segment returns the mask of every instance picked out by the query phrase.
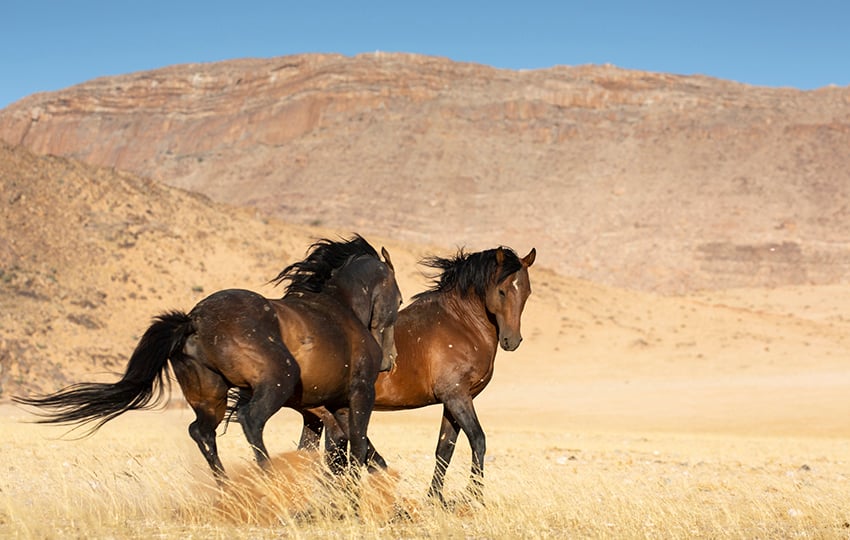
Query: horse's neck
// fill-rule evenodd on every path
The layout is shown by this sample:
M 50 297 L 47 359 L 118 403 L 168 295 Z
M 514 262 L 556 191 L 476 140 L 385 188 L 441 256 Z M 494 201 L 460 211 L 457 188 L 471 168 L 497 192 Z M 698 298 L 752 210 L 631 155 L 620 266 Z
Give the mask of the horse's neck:
M 447 312 L 451 313 L 462 324 L 480 336 L 489 345 L 494 349 L 498 344 L 498 330 L 495 324 L 488 315 L 484 301 L 473 293 L 463 296 L 456 292 L 442 294 L 441 300 Z
M 366 296 L 366 291 L 353 286 L 352 288 L 351 284 L 332 281 L 327 285 L 325 290 L 329 295 L 337 300 L 342 304 L 350 308 L 354 313 L 357 318 L 364 326 L 368 327 L 371 319 L 371 303 L 365 300 Z

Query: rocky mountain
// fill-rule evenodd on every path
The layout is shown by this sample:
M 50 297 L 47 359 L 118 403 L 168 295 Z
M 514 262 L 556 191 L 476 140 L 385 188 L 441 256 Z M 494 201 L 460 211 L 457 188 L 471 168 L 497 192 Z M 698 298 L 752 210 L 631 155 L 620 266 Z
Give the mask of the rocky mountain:
M 511 71 L 414 55 L 376 53 L 354 57 L 311 55 L 175 66 L 153 71 L 98 79 L 60 91 L 30 96 L 0 111 L 0 139 L 39 153 L 72 157 L 94 165 L 118 169 L 234 204 L 249 206 L 291 223 L 318 225 L 445 247 L 481 248 L 500 243 L 523 249 L 536 246 L 540 265 L 600 283 L 667 293 L 744 286 L 847 283 L 850 269 L 850 88 L 825 88 L 814 91 L 761 88 L 708 78 L 629 71 L 610 66 L 557 67 L 545 70 Z

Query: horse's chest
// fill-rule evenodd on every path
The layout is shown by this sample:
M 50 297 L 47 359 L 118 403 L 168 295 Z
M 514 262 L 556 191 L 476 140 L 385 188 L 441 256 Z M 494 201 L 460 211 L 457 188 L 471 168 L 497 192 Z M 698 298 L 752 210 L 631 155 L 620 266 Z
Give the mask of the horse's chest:
M 461 374 L 461 383 L 468 388 L 469 392 L 473 397 L 484 390 L 493 377 L 497 343 L 497 338 L 481 333 L 479 329 L 467 327 L 463 333 L 449 340 L 449 353 L 450 361 Z
M 474 396 L 481 392 L 485 388 L 492 378 L 494 371 L 494 363 L 492 359 L 488 360 L 488 361 L 476 362 L 469 374 L 469 386 L 471 395 Z

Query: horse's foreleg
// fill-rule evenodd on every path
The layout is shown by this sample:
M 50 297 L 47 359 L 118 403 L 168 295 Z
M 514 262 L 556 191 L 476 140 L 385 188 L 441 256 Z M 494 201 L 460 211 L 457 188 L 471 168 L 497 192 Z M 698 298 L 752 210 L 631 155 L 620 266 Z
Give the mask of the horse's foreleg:
M 370 473 L 374 472 L 379 469 L 386 470 L 388 467 L 387 463 L 374 447 L 370 439 L 367 436 L 367 452 L 366 459 L 367 467 Z
M 469 490 L 472 497 L 479 502 L 483 501 L 484 458 L 486 451 L 486 438 L 474 408 L 471 397 L 464 396 L 464 398 L 449 401 L 445 405 L 444 411 L 448 408 L 450 416 L 454 419 L 455 438 L 452 442 L 452 451 L 457 437 L 457 425 L 464 432 L 470 444 L 472 453 L 472 463 Z
M 349 493 L 352 506 L 355 512 L 359 514 L 359 503 L 361 488 L 359 481 L 361 474 L 361 467 L 366 464 L 367 441 L 367 429 L 375 401 L 374 376 L 371 380 L 361 379 L 351 387 L 349 398 L 348 417 L 348 442 L 349 446 L 348 473 L 351 484 Z M 337 437 L 337 450 L 344 453 L 344 446 L 339 446 L 339 436 L 345 437 L 345 429 L 339 427 L 339 423 L 329 423 L 335 426 L 333 431 L 327 424 L 326 440 Z
M 348 449 L 349 410 L 345 408 L 337 410 L 327 418 L 323 419 L 326 431 L 325 438 L 325 444 L 326 462 L 333 473 L 337 475 L 344 473 L 350 463 L 347 455 Z
M 373 383 L 362 384 L 351 393 L 349 406 L 348 423 L 348 436 L 350 448 L 350 465 L 357 467 L 366 465 L 367 450 L 368 446 L 367 433 L 368 424 L 373 410 L 375 399 L 375 392 Z
M 326 446 L 327 462 L 332 471 L 336 474 L 342 473 L 348 465 L 347 449 L 349 438 L 348 432 L 349 428 L 349 408 L 343 408 L 337 410 L 329 419 L 322 415 L 322 421 L 326 428 Z M 380 469 L 387 470 L 387 463 L 374 447 L 367 435 L 366 461 L 368 472 L 373 473 Z
M 445 404 L 444 406 L 440 432 L 435 453 L 436 461 L 434 473 L 428 495 L 430 497 L 438 499 L 441 503 L 446 504 L 442 493 L 444 482 L 445 474 L 452 457 L 460 427 Z

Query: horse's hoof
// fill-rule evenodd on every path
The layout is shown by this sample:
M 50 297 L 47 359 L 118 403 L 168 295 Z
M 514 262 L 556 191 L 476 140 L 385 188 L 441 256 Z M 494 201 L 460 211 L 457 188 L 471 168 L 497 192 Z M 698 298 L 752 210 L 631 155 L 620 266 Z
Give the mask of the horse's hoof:
M 370 461 L 367 466 L 367 472 L 370 474 L 375 474 L 379 473 L 384 472 L 388 469 L 387 465 L 384 463 L 383 465 L 374 463 Z
M 449 504 L 443 496 L 441 492 L 432 489 L 427 493 L 428 500 L 435 504 L 439 505 L 446 510 L 450 510 Z
M 401 522 L 409 522 L 413 521 L 412 515 L 403 507 L 397 503 L 393 503 L 393 513 L 389 520 L 390 523 Z
M 468 488 L 463 499 L 464 502 L 470 504 L 476 504 L 482 507 L 485 507 L 483 492 L 480 488 Z
M 314 512 L 308 509 L 309 510 L 300 510 L 295 512 L 291 515 L 292 519 L 295 523 L 308 523 L 313 522 L 317 519 Z

